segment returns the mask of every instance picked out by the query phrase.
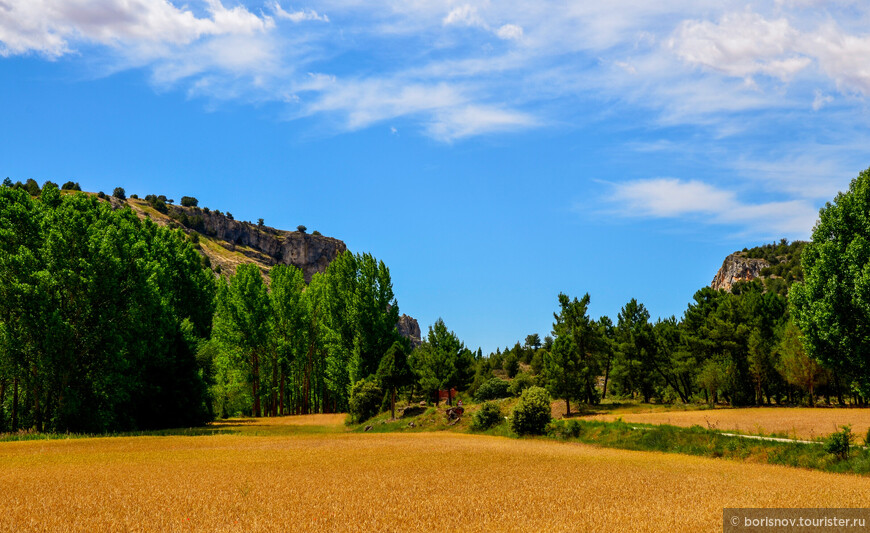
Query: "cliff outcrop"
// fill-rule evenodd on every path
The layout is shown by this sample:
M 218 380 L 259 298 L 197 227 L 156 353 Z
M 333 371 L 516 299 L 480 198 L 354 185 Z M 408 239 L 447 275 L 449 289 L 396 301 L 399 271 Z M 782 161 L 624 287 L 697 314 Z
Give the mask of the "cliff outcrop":
M 751 258 L 745 257 L 743 252 L 736 252 L 727 256 L 711 284 L 711 288 L 718 290 L 722 289 L 730 292 L 734 283 L 741 281 L 751 281 L 761 276 L 761 269 L 771 266 L 769 262 L 763 259 Z
M 236 220 L 219 211 L 174 205 L 168 205 L 166 214 L 159 213 L 144 201 L 131 200 L 130 204 L 154 218 L 165 218 L 164 223 L 180 225 L 189 232 L 194 231 L 200 234 L 200 250 L 214 266 L 220 265 L 222 270 L 232 272 L 239 263 L 254 262 L 266 271 L 277 264 L 294 265 L 302 271 L 306 282 L 310 282 L 314 273 L 323 272 L 331 261 L 348 249 L 342 240 L 315 234 L 310 234 L 299 231 L 286 231 L 259 224 Z
M 409 339 L 414 348 L 422 344 L 421 334 L 421 330 L 417 321 L 417 320 L 410 316 L 403 314 L 399 318 L 397 326 L 398 332 L 403 336 Z

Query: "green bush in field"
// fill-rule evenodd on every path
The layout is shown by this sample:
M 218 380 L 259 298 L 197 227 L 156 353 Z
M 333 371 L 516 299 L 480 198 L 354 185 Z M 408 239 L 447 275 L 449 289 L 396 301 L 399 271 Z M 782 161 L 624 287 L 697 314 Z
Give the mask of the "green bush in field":
M 835 456 L 840 460 L 848 460 L 850 448 L 853 438 L 850 425 L 842 426 L 841 431 L 831 434 L 825 442 L 825 450 L 826 452 Z
M 512 396 L 518 397 L 526 389 L 537 384 L 534 377 L 527 373 L 523 372 L 516 375 L 510 383 L 509 391 Z
M 527 389 L 523 392 L 513 411 L 511 419 L 511 426 L 514 432 L 520 435 L 531 434 L 539 435 L 544 433 L 547 425 L 551 420 L 550 394 L 544 389 L 536 386 Z
M 475 399 L 479 401 L 491 400 L 505 398 L 510 396 L 509 390 L 510 382 L 494 377 L 482 384 L 478 389 L 475 395 Z
M 360 380 L 352 387 L 349 405 L 349 412 L 352 422 L 360 423 L 378 414 L 379 410 L 384 394 L 375 380 Z
M 472 429 L 480 431 L 486 430 L 499 424 L 502 420 L 501 410 L 499 405 L 494 402 L 487 402 L 482 404 L 479 410 L 474 413 L 472 420 Z

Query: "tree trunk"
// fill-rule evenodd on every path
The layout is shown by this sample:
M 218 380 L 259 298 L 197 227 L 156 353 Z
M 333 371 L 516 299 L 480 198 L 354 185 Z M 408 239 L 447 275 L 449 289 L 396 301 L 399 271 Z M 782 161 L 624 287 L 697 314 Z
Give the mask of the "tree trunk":
M 13 432 L 18 430 L 18 416 L 19 388 L 19 381 L 17 377 L 13 381 L 13 398 L 11 427 Z
M 566 417 L 570 416 L 570 403 L 569 399 L 566 394 L 565 403 L 566 401 Z
M 286 379 L 283 368 L 282 368 L 280 372 L 279 383 L 280 388 L 279 397 L 279 413 L 282 417 L 285 413 L 284 409 L 285 405 L 284 403 L 285 399 L 285 383 Z
M 6 430 L 5 421 L 5 412 L 4 407 L 6 387 L 6 379 L 0 381 L 0 431 Z
M 837 373 L 833 373 L 834 380 L 838 402 L 841 406 L 845 405 L 844 402 L 841 385 L 839 377 Z
M 391 409 L 391 418 L 393 419 L 397 418 L 395 416 L 396 392 L 396 386 L 392 387 Z
M 606 398 L 606 394 L 609 376 L 610 365 L 610 361 L 608 359 L 608 363 L 606 367 L 605 372 L 603 388 L 602 397 L 601 395 L 602 400 Z
M 259 360 L 258 355 L 256 352 L 252 354 L 252 375 L 253 373 L 252 389 L 254 404 L 253 417 L 260 417 L 261 409 L 261 405 L 259 391 Z

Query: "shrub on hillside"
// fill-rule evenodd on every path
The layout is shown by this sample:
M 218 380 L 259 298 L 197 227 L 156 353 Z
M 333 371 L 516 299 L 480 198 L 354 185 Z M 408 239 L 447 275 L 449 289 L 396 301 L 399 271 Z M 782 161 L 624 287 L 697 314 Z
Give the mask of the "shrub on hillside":
M 523 391 L 530 387 L 536 385 L 536 381 L 534 377 L 527 373 L 523 372 L 516 375 L 516 376 L 510 383 L 509 391 L 512 396 L 520 396 Z
M 24 189 L 32 196 L 37 196 L 40 194 L 41 190 L 38 184 L 33 178 L 29 178 L 24 185 Z
M 352 387 L 349 405 L 349 414 L 352 422 L 359 423 L 369 419 L 377 414 L 382 400 L 385 395 L 375 380 L 360 380 Z
M 510 352 L 504 359 L 503 366 L 504 370 L 508 373 L 508 377 L 512 378 L 516 376 L 519 371 L 519 359 L 516 353 Z
M 509 382 L 499 378 L 493 377 L 481 385 L 477 390 L 474 398 L 479 401 L 490 400 L 505 398 L 510 396 L 509 390 L 510 384 Z
M 479 431 L 484 431 L 499 424 L 502 420 L 501 410 L 499 405 L 494 402 L 487 402 L 482 404 L 479 410 L 475 412 L 472 418 L 472 429 Z
M 543 434 L 546 430 L 547 425 L 551 420 L 551 410 L 549 393 L 541 387 L 530 387 L 523 392 L 513 411 L 511 419 L 511 426 L 514 432 L 520 435 L 532 434 L 537 435 Z
M 198 201 L 195 197 L 183 196 L 182 195 L 181 201 L 181 205 L 185 207 L 197 207 L 198 205 Z
M 116 187 L 113 191 L 113 197 L 114 197 L 120 200 L 126 200 L 126 193 L 124 188 L 120 187 Z

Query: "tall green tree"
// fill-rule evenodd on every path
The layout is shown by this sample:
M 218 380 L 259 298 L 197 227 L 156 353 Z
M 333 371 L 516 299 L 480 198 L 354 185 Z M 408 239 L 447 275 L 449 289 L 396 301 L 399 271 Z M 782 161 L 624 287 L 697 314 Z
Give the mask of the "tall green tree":
M 376 376 L 381 385 L 382 389 L 389 391 L 391 397 L 390 401 L 391 409 L 391 417 L 395 418 L 396 394 L 398 389 L 411 384 L 413 380 L 413 374 L 408 364 L 406 353 L 406 349 L 402 342 L 395 340 L 393 344 L 380 361 Z
M 559 293 L 560 312 L 554 314 L 553 333 L 555 337 L 552 350 L 544 356 L 544 376 L 550 391 L 554 396 L 564 398 L 566 402 L 566 415 L 570 415 L 570 399 L 576 399 L 590 403 L 597 403 L 600 399 L 595 387 L 597 379 L 600 374 L 599 353 L 601 340 L 595 322 L 588 317 L 589 293 L 585 294 L 579 301 L 576 297 L 572 300 L 565 294 Z
M 840 193 L 820 210 L 819 219 L 813 230 L 811 242 L 804 249 L 801 262 L 805 282 L 793 284 L 789 294 L 789 300 L 795 323 L 803 333 L 807 354 L 837 372 L 854 376 L 865 398 L 870 396 L 870 217 L 870 169 L 862 171 L 850 184 L 848 191 Z
M 258 267 L 253 264 L 243 264 L 238 267 L 234 275 L 227 282 L 220 285 L 217 295 L 217 306 L 214 318 L 214 333 L 217 339 L 232 351 L 238 364 L 243 365 L 249 373 L 253 406 L 253 416 L 261 417 L 261 362 L 268 354 L 270 349 L 272 318 L 272 310 L 264 281 Z
M 651 363 L 655 356 L 655 341 L 652 327 L 648 320 L 650 316 L 644 305 L 633 298 L 620 311 L 615 331 L 615 338 L 617 349 L 613 380 L 615 385 L 619 386 L 622 391 L 633 394 L 638 393 L 642 396 L 644 402 L 648 404 L 656 388 L 655 378 L 659 377 L 655 373 L 654 367 Z

